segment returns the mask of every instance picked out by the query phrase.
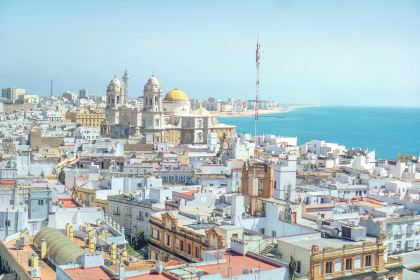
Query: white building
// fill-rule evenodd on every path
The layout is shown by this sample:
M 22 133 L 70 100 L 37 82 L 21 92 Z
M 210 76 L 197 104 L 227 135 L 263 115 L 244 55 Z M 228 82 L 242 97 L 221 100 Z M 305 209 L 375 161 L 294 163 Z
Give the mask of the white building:
M 297 164 L 297 157 L 294 155 L 287 155 L 278 159 L 274 166 L 274 197 L 277 199 L 294 201 L 295 199 L 296 178 Z

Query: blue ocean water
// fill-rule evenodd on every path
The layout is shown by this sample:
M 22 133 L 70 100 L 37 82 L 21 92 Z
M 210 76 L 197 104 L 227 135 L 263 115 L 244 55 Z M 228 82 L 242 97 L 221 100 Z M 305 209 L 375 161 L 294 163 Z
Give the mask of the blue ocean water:
M 272 134 L 286 136 L 297 136 L 299 144 L 315 139 L 345 145 L 348 149 L 355 148 L 367 148 L 371 150 L 376 150 L 376 159 L 395 159 L 398 153 L 420 156 L 420 108 L 362 107 L 321 106 L 317 107 L 298 108 L 289 112 L 259 116 L 259 134 Z M 254 116 L 242 116 L 240 117 L 220 117 L 220 122 L 237 126 L 237 132 L 254 133 Z

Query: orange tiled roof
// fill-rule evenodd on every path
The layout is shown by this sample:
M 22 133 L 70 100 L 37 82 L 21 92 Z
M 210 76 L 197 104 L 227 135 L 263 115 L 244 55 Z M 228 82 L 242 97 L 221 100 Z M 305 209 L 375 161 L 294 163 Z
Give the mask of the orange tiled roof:
M 78 206 L 71 200 L 73 199 L 67 198 L 62 198 L 58 200 L 62 203 L 63 208 L 75 208 Z
M 71 268 L 65 269 L 65 272 L 74 280 L 94 280 L 92 279 L 99 280 L 112 280 L 113 278 L 106 273 L 104 269 L 98 266 L 99 267 L 81 268 L 82 267 L 76 268 Z
M 163 274 L 153 273 L 146 273 L 141 275 L 129 277 L 125 278 L 128 280 L 164 280 L 173 279 L 168 277 L 167 277 Z
M 169 261 L 164 263 L 163 265 L 164 267 L 171 266 L 179 265 L 183 264 L 183 262 L 176 260 L 169 260 Z
M 227 262 L 212 264 L 204 265 L 200 266 L 199 264 L 196 268 L 201 269 L 209 274 L 221 274 L 222 277 L 238 276 L 243 274 L 244 269 L 249 269 L 258 268 L 262 271 L 276 269 L 277 267 L 262 261 L 259 261 L 251 257 L 245 255 L 245 256 L 229 252 L 223 252 L 223 257 Z
M 197 190 L 199 189 L 193 189 L 189 190 L 181 191 L 179 192 L 185 195 L 192 196 L 199 191 Z
M 12 179 L 3 179 L 1 180 L 0 181 L 0 185 L 4 187 L 10 187 L 15 186 L 16 182 L 16 180 Z

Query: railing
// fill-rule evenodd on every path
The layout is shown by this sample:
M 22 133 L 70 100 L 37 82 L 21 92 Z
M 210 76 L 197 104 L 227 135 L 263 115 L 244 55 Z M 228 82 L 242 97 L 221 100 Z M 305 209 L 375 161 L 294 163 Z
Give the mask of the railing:
M 387 261 L 385 264 L 385 267 L 388 268 L 393 267 L 402 266 L 402 258 L 398 257 L 396 257 L 388 256 Z

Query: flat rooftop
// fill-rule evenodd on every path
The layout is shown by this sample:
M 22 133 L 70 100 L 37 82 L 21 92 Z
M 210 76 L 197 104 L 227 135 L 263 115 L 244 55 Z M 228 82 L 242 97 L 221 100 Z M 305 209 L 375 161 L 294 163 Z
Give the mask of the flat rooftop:
M 325 238 L 321 237 L 321 233 L 317 232 L 317 233 L 295 236 L 290 236 L 278 238 L 279 240 L 290 243 L 297 247 L 303 248 L 309 250 L 311 250 L 312 245 L 318 245 L 321 250 L 328 247 L 339 248 L 345 245 L 350 244 L 358 245 L 363 243 L 364 241 L 359 241 L 357 242 L 349 240 L 336 238 Z M 366 241 L 371 242 L 376 242 L 376 238 L 370 237 L 366 237 Z
M 94 279 L 107 280 L 111 280 L 113 279 L 102 267 L 98 266 L 94 267 L 84 268 L 83 267 L 73 268 L 69 268 L 65 269 L 65 272 L 74 280 L 90 280 Z M 47 279 L 51 279 L 49 278 L 44 278 Z
M 265 271 L 280 268 L 273 265 L 249 256 L 247 255 L 240 255 L 236 253 L 232 252 L 226 252 L 225 250 L 222 254 L 223 261 L 215 262 L 207 264 L 201 264 L 195 265 L 195 267 L 202 270 L 207 274 L 221 274 L 221 276 L 225 278 L 238 276 L 243 274 L 244 270 L 247 269 L 259 268 L 261 271 Z
M 29 241 L 29 245 L 24 246 L 20 251 L 15 248 L 16 239 L 11 240 L 6 243 L 6 247 L 17 263 L 30 275 L 31 268 L 28 261 L 34 253 L 38 253 L 33 245 L 33 237 L 30 237 Z M 39 265 L 41 269 L 41 273 L 42 279 L 56 279 L 56 273 L 54 268 L 50 267 L 50 265 L 41 259 L 39 259 Z

